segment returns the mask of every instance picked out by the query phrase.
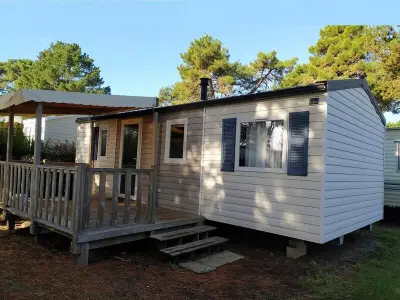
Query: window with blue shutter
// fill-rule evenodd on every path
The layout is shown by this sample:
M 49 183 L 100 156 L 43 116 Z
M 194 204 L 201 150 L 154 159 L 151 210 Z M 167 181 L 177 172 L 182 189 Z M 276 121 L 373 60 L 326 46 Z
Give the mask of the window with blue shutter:
M 295 112 L 289 114 L 289 121 L 288 144 L 288 157 L 287 174 L 295 176 L 307 176 L 308 172 L 307 165 L 308 167 L 308 143 L 309 121 L 309 111 L 303 112 Z
M 236 118 L 229 118 L 227 119 L 223 119 L 222 124 L 222 133 L 221 166 L 221 171 L 228 172 L 234 172 L 235 160 L 236 135 L 236 122 L 237 122 Z
M 92 160 L 97 160 L 98 155 L 99 133 L 99 127 L 94 127 L 93 129 L 92 146 Z

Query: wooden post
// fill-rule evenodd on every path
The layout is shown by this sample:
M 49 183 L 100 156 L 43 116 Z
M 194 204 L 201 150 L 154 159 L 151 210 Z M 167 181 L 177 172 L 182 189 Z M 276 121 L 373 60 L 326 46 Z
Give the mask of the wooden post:
M 86 187 L 87 165 L 83 163 L 79 163 L 77 170 L 75 174 L 74 183 L 75 188 L 73 192 L 72 209 L 72 216 L 71 221 L 73 238 L 71 244 L 71 252 L 74 254 L 80 254 L 80 248 L 77 242 L 79 233 L 82 229 L 84 225 L 83 218 L 83 212 L 84 200 L 86 192 Z
M 34 222 L 36 206 L 37 199 L 38 193 L 37 189 L 38 184 L 37 182 L 39 168 L 38 170 L 37 166 L 40 165 L 41 149 L 41 139 L 42 125 L 43 107 L 43 103 L 39 102 L 41 103 L 37 103 L 36 114 L 35 134 L 34 157 L 34 168 L 32 174 L 32 183 L 31 181 L 32 186 L 31 201 L 30 205 L 31 209 L 30 210 L 31 220 L 30 233 L 35 234 Z
M 12 151 L 13 143 L 14 125 L 14 114 L 13 107 L 10 107 L 9 113 L 8 132 L 7 139 L 7 143 L 6 162 L 8 163 L 12 161 Z
M 153 182 L 150 182 L 149 185 L 151 184 L 152 186 L 152 200 L 154 207 L 154 217 L 155 215 L 155 211 L 157 204 L 157 181 L 158 171 L 157 173 L 158 167 L 158 153 L 160 144 L 159 141 L 159 123 L 158 112 L 154 112 L 153 123 L 153 176 Z
M 7 137 L 6 163 L 4 167 L 4 180 L 3 178 L 4 188 L 3 196 L 4 208 L 8 206 L 10 198 L 10 166 L 9 164 L 12 160 L 13 137 L 14 133 L 14 111 L 13 107 L 10 107 L 9 112 L 8 130 Z

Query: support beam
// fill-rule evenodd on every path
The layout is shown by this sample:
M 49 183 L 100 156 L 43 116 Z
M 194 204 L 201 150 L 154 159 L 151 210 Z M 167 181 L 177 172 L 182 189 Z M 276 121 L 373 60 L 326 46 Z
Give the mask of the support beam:
M 373 224 L 370 224 L 369 226 L 369 230 L 372 231 L 373 229 Z
M 340 246 L 343 245 L 344 241 L 344 236 L 343 235 L 339 237 L 339 244 Z
M 14 125 L 14 108 L 10 106 L 9 115 L 8 128 L 7 143 L 6 162 L 11 162 L 12 160 L 12 153 L 13 143 Z
M 36 115 L 36 119 L 35 134 L 35 138 L 34 157 L 34 165 L 40 165 L 41 149 L 41 139 L 42 125 L 43 107 L 43 103 L 39 103 L 37 104 Z
M 41 139 L 42 125 L 43 107 L 43 103 L 37 103 L 36 114 L 35 134 L 34 155 L 34 164 L 35 168 L 32 172 L 31 179 L 31 189 L 30 210 L 31 224 L 30 229 L 30 233 L 34 235 L 36 231 L 34 219 L 36 216 L 36 209 L 38 192 L 37 194 L 38 185 L 37 181 L 38 175 L 38 170 L 36 166 L 40 165 L 41 151 Z
M 159 117 L 158 112 L 154 112 L 153 119 L 153 168 L 154 172 L 153 177 L 153 181 L 149 184 L 152 184 L 152 198 L 154 206 L 154 212 L 157 205 L 158 207 L 157 198 L 157 192 L 158 170 L 158 156 L 160 143 L 159 142 Z M 155 218 L 155 215 L 152 216 Z

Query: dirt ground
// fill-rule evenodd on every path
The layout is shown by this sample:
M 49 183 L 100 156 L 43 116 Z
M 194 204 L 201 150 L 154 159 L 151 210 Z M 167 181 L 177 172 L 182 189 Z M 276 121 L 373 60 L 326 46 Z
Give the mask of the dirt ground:
M 308 255 L 295 261 L 285 258 L 286 238 L 264 233 L 218 224 L 219 230 L 218 235 L 229 237 L 230 241 L 225 248 L 246 257 L 242 260 L 226 265 L 209 274 L 198 275 L 172 265 L 167 257 L 163 256 L 150 241 L 141 241 L 100 250 L 92 255 L 96 260 L 86 268 L 73 264 L 73 258 L 68 252 L 68 241 L 59 235 L 51 234 L 42 237 L 39 245 L 33 244 L 33 239 L 25 229 L 17 230 L 12 235 L 0 230 L 0 255 L 1 259 L 0 278 L 0 299 L 164 299 L 312 299 L 312 293 L 298 283 L 300 277 L 306 275 L 316 266 L 335 265 L 338 270 L 345 270 L 347 265 L 356 262 L 359 257 L 374 250 L 374 241 L 361 237 L 346 237 L 344 247 L 332 244 L 308 246 Z M 114 256 L 123 257 L 125 261 L 118 260 Z

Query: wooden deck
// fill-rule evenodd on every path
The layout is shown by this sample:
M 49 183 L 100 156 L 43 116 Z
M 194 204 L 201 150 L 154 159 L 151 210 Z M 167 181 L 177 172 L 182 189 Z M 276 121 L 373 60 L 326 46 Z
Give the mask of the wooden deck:
M 203 218 L 199 216 L 156 206 L 154 169 L 108 169 L 88 168 L 84 163 L 73 167 L 32 165 L 19 163 L 0 162 L 0 208 L 5 208 L 8 214 L 15 215 L 32 221 L 30 231 L 33 235 L 37 235 L 41 227 L 57 232 L 71 239 L 71 252 L 78 255 L 78 263 L 87 264 L 89 250 L 107 246 L 146 238 L 155 233 L 160 233 L 172 229 L 189 227 L 202 222 Z M 138 180 L 137 193 L 137 201 L 130 200 L 131 182 L 132 174 L 136 174 Z M 126 197 L 118 198 L 118 183 L 122 173 L 125 177 Z M 149 176 L 148 187 L 149 191 L 146 199 L 141 198 L 142 183 L 142 176 Z M 107 173 L 112 176 L 112 197 L 106 197 L 105 189 Z M 93 174 L 100 174 L 99 188 L 96 193 L 92 191 Z

